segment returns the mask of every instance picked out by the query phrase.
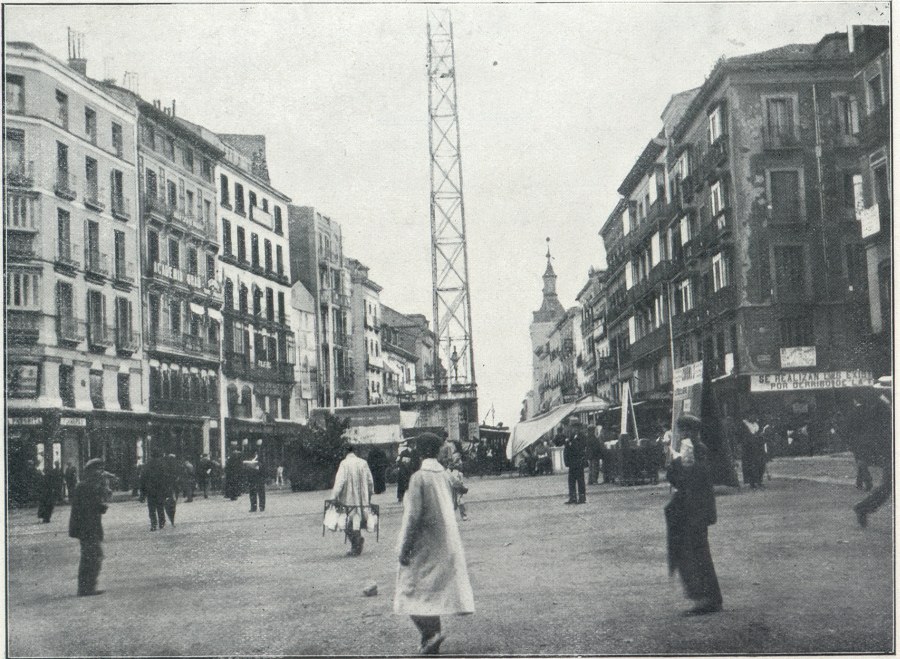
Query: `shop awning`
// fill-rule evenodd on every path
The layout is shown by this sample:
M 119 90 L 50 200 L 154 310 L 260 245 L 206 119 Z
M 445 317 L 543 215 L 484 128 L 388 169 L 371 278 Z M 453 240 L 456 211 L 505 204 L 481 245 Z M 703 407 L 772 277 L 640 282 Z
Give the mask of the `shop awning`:
M 536 442 L 544 435 L 555 427 L 564 419 L 574 413 L 582 413 L 602 411 L 609 408 L 609 402 L 598 396 L 591 394 L 571 403 L 561 405 L 548 412 L 527 421 L 521 422 L 514 427 L 506 448 L 506 458 L 511 460 L 514 456 L 523 451 Z

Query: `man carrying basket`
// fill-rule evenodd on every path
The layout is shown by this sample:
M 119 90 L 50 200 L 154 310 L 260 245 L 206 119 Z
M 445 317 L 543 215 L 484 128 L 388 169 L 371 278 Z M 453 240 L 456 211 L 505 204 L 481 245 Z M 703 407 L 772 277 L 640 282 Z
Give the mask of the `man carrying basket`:
M 370 501 L 374 491 L 374 480 L 367 462 L 355 455 L 353 446 L 346 442 L 343 447 L 346 454 L 338 468 L 332 493 L 330 498 L 345 507 L 353 507 L 359 511 L 358 517 L 352 514 L 348 517 L 345 533 L 351 544 L 350 556 L 357 556 L 361 554 L 364 541 L 361 530 L 366 524 L 370 508 Z

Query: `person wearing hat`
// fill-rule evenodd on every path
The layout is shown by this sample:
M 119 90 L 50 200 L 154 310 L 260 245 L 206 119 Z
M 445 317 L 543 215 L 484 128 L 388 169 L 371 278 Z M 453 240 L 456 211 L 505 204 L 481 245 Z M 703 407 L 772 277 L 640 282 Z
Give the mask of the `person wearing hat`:
M 224 497 L 234 501 L 241 495 L 241 480 L 242 460 L 238 445 L 236 441 L 231 441 L 231 452 L 226 461 L 224 469 L 224 476 L 223 491 Z
M 83 470 L 83 479 L 76 487 L 72 498 L 69 525 L 69 536 L 80 540 L 81 554 L 78 572 L 78 596 L 87 596 L 98 595 L 104 592 L 96 588 L 103 558 L 102 545 L 103 535 L 102 516 L 107 510 L 108 506 L 103 500 L 105 484 L 103 479 L 104 461 L 96 457 L 86 463 Z
M 459 531 L 454 511 L 450 480 L 437 458 L 443 440 L 430 432 L 417 437 L 417 447 L 423 458 L 421 466 L 412 476 L 405 496 L 403 515 L 398 539 L 399 561 L 394 600 L 394 614 L 409 614 L 420 633 L 420 653 L 436 655 L 445 636 L 441 631 L 440 615 L 461 615 L 474 613 L 474 599 Z
M 398 456 L 397 497 L 398 502 L 402 502 L 412 474 L 419 468 L 420 460 L 418 454 L 413 448 L 410 441 L 406 441 Z
M 584 473 L 587 444 L 587 435 L 577 414 L 569 419 L 569 429 L 563 453 L 563 460 L 568 469 L 568 479 L 569 497 L 565 504 L 586 504 L 585 480 Z
M 683 415 L 677 420 L 667 475 L 669 481 L 675 489 L 672 498 L 664 508 L 667 530 L 668 560 L 670 574 L 679 573 L 687 596 L 697 604 L 687 614 L 699 615 L 717 612 L 722 609 L 722 597 L 708 542 L 708 527 L 716 522 L 716 508 L 707 448 L 700 440 L 701 420 L 693 415 Z
M 865 498 L 853 507 L 858 523 L 862 528 L 868 525 L 868 516 L 879 508 L 890 498 L 892 487 L 892 401 L 891 397 L 892 379 L 889 375 L 881 378 L 871 387 L 860 395 L 861 402 L 854 415 L 855 423 L 850 432 L 856 433 L 854 452 L 858 460 L 863 460 L 867 466 L 875 466 L 881 468 L 881 482 Z
M 350 514 L 345 532 L 351 544 L 351 549 L 347 555 L 357 556 L 362 553 L 364 541 L 361 530 L 366 525 L 372 496 L 374 492 L 374 481 L 371 471 L 367 462 L 355 455 L 353 444 L 345 442 L 343 446 L 345 457 L 339 465 L 331 495 L 331 499 L 336 501 L 344 506 L 358 507 L 358 517 Z M 353 528 L 355 521 L 359 528 Z M 353 513 L 357 512 L 355 507 Z
M 264 464 L 260 458 L 260 452 L 262 449 L 262 439 L 257 439 L 256 444 L 257 448 L 250 460 L 243 461 L 244 470 L 248 486 L 250 502 L 251 506 L 249 512 L 265 511 L 266 501 L 265 483 L 266 473 Z
M 140 502 L 146 501 L 150 520 L 150 532 L 165 528 L 166 523 L 166 503 L 171 493 L 170 476 L 162 452 L 158 449 L 152 449 L 150 458 L 141 473 L 140 494 Z

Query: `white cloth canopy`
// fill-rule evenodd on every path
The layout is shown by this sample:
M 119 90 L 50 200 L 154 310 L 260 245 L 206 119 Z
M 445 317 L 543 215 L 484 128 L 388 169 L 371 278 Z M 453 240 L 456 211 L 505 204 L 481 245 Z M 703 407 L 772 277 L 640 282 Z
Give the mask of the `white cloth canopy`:
M 506 449 L 506 458 L 512 460 L 514 456 L 523 451 L 536 442 L 545 434 L 550 431 L 568 416 L 574 413 L 581 413 L 601 411 L 609 409 L 609 403 L 604 399 L 591 393 L 574 402 L 561 405 L 541 415 L 515 425 L 508 441 Z

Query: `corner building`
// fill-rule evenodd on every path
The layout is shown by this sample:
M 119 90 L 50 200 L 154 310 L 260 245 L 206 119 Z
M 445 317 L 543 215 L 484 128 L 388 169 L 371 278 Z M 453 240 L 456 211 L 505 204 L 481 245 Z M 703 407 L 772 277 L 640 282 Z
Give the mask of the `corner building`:
M 136 263 L 138 236 L 135 130 L 134 112 L 85 76 L 87 61 L 76 59 L 66 65 L 30 43 L 12 42 L 5 44 L 4 224 L 6 289 L 8 468 L 11 498 L 28 460 L 42 471 L 58 462 L 64 468 L 70 461 L 79 469 L 89 458 L 104 457 L 107 469 L 119 475 L 123 487 L 129 486 L 147 427 L 147 398 L 142 373 L 139 284 Z

